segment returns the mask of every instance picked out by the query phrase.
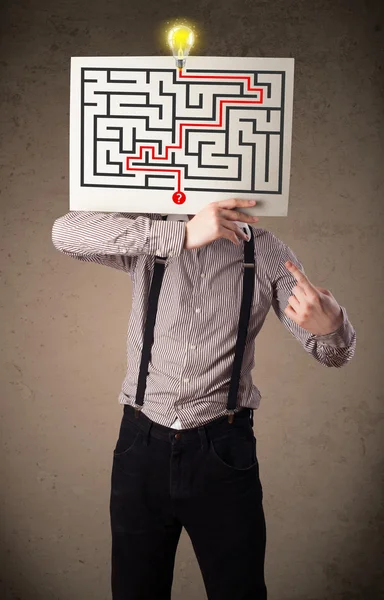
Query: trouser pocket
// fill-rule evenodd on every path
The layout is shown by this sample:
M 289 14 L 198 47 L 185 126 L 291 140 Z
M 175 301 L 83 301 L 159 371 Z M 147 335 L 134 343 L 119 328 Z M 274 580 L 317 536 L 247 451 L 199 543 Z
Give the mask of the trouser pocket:
M 256 468 L 258 464 L 256 453 L 256 439 L 251 426 L 247 424 L 243 427 L 235 427 L 224 435 L 210 440 L 210 451 L 216 463 L 227 469 L 242 471 Z
M 140 439 L 142 435 L 140 428 L 135 424 L 124 416 L 123 416 L 121 424 L 117 441 L 114 448 L 113 453 L 114 458 L 122 457 L 129 454 L 137 444 Z

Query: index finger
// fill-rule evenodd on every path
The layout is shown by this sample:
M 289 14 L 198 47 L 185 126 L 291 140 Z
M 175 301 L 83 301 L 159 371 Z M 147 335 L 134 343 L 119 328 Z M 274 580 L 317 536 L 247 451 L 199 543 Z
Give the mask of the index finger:
M 290 261 L 285 261 L 285 265 L 288 269 L 293 275 L 296 279 L 299 284 L 305 289 L 312 290 L 314 289 L 312 285 L 304 273 L 298 269 L 298 267 Z
M 228 220 L 238 221 L 242 222 L 251 223 L 258 222 L 259 218 L 255 216 L 249 215 L 238 210 L 221 208 L 220 211 L 222 217 Z
M 235 206 L 242 207 L 253 206 L 256 204 L 256 200 L 244 199 L 232 198 L 226 200 L 216 201 L 215 204 L 221 208 L 225 208 L 229 209 L 237 207 Z

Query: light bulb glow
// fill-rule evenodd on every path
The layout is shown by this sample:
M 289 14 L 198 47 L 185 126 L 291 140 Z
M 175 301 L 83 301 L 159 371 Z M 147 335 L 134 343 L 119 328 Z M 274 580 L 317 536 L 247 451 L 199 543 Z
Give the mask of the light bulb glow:
M 182 25 L 180 26 L 176 26 L 171 29 L 168 34 L 168 43 L 172 51 L 173 55 L 176 60 L 177 67 L 180 69 L 185 65 L 186 59 L 192 46 L 194 42 L 194 34 L 192 30 L 186 26 Z

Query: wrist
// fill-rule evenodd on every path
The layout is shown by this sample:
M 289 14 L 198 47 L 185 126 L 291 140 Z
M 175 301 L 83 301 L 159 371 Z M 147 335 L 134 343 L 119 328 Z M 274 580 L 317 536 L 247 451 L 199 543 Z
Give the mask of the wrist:
M 344 320 L 343 313 L 341 307 L 339 307 L 339 312 L 338 317 L 335 322 L 334 327 L 332 331 L 332 333 L 336 332 L 340 327 L 342 324 Z
M 337 333 L 343 324 L 344 322 L 344 318 L 343 313 L 341 307 L 340 308 L 340 312 L 338 317 L 332 325 L 332 330 L 326 333 L 319 334 L 318 333 L 319 337 L 323 337 L 326 338 L 327 336 L 331 336 Z

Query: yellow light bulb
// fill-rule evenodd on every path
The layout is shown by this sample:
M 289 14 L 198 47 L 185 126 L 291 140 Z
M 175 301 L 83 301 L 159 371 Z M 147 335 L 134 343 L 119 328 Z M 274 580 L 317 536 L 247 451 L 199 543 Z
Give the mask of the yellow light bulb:
M 176 61 L 177 68 L 181 69 L 185 66 L 186 59 L 192 46 L 194 42 L 194 36 L 193 31 L 189 27 L 185 26 L 175 26 L 169 31 L 168 36 L 168 42 L 172 50 L 173 55 Z

